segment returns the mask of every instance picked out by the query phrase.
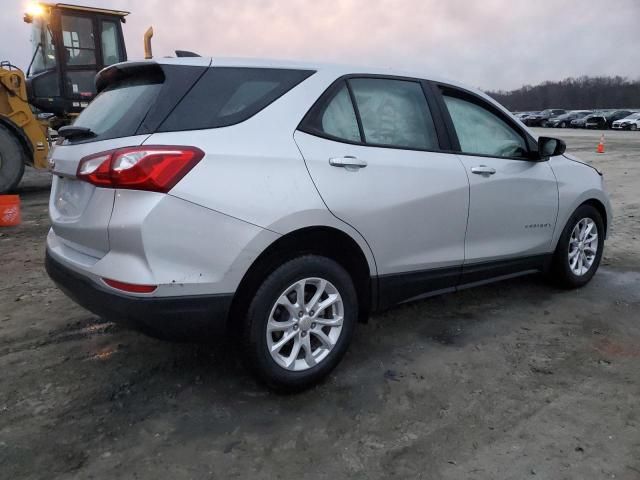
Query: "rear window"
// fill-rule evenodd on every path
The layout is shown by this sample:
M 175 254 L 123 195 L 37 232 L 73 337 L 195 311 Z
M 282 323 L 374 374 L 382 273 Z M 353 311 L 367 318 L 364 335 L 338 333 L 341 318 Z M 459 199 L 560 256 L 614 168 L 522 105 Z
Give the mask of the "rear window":
M 314 71 L 285 69 L 214 67 L 208 69 L 198 82 L 160 126 L 157 131 L 164 132 L 213 128 L 233 125 L 246 120 L 260 111 L 311 75 Z
M 91 129 L 95 135 L 94 139 L 99 140 L 134 135 L 149 110 L 149 105 L 153 104 L 160 92 L 162 85 L 162 79 L 153 79 L 139 78 L 124 80 L 111 85 L 101 92 L 77 118 L 74 125 Z

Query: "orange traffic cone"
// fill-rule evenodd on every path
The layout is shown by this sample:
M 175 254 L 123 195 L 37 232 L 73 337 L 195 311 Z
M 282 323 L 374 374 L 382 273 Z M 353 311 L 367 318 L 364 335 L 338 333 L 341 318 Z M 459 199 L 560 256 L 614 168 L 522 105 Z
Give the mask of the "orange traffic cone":
M 20 208 L 20 199 L 18 195 L 0 195 L 0 227 L 5 226 L 12 226 L 19 225 L 21 221 Z
M 600 140 L 600 141 L 597 147 L 597 153 L 601 154 L 605 153 L 605 139 L 604 134 L 602 134 Z

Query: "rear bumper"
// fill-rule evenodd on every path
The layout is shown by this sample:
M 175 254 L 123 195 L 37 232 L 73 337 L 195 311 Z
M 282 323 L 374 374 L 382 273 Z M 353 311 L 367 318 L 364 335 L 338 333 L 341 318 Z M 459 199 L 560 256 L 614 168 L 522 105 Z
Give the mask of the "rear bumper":
M 138 297 L 122 295 L 102 287 L 53 258 L 47 250 L 45 261 L 46 270 L 51 278 L 64 293 L 77 303 L 100 317 L 135 328 L 153 336 L 177 340 L 209 340 L 225 331 L 233 294 L 160 297 Z

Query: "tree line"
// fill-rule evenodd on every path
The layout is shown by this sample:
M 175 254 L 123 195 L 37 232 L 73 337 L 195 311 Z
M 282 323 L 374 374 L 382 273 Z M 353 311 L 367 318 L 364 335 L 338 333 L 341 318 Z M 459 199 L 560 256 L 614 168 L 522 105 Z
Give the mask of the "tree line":
M 584 76 L 577 78 L 568 78 L 561 81 L 547 81 L 536 86 L 526 85 L 518 89 L 510 91 L 485 92 L 512 111 L 542 110 L 547 108 L 586 109 L 640 108 L 640 80 L 630 80 L 622 76 L 608 77 L 595 77 Z

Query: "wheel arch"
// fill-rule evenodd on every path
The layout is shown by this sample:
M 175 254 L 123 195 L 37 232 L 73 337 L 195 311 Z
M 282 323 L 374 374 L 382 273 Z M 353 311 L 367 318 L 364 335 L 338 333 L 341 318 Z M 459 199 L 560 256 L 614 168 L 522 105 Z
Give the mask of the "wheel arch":
M 347 270 L 354 282 L 360 307 L 359 321 L 366 321 L 377 296 L 372 278 L 376 273 L 371 271 L 369 260 L 364 251 L 355 239 L 345 232 L 337 228 L 328 226 L 309 226 L 286 233 L 271 243 L 253 262 L 240 281 L 233 298 L 230 311 L 229 321 L 239 325 L 242 322 L 232 321 L 243 316 L 253 294 L 267 275 L 284 262 L 299 255 L 308 254 L 314 254 L 326 256 L 336 261 Z
M 589 205 L 594 207 L 600 214 L 602 218 L 604 224 L 605 236 L 605 240 L 607 237 L 609 220 L 607 210 L 604 204 L 599 200 L 595 198 L 591 198 L 579 204 L 578 208 L 584 205 Z
M 558 248 L 558 243 L 567 223 L 571 217 L 576 211 L 579 208 L 584 205 L 589 205 L 594 207 L 600 214 L 604 223 L 605 235 L 605 240 L 608 235 L 608 228 L 610 221 L 610 212 L 603 200 L 599 198 L 594 194 L 592 195 L 588 195 L 576 202 L 571 209 L 567 209 L 558 224 L 558 228 L 554 234 L 553 245 L 553 252 Z

